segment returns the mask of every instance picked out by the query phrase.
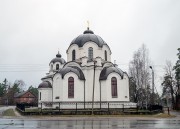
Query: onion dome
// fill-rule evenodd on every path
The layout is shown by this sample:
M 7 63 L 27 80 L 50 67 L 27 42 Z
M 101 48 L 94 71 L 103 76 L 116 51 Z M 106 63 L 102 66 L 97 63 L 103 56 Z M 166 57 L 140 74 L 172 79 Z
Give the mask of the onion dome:
M 62 64 L 66 63 L 66 62 L 62 57 L 61 59 L 61 55 L 58 50 L 58 55 L 57 53 L 56 58 L 52 59 L 50 63 L 53 63 L 58 62 Z
M 95 43 L 100 47 L 104 46 L 102 45 L 107 45 L 103 39 L 99 36 L 94 34 L 94 32 L 90 30 L 89 29 L 88 27 L 87 30 L 84 31 L 84 33 L 80 35 L 73 40 L 70 45 L 75 44 L 79 46 L 79 47 L 83 47 L 83 46 L 85 43 L 90 41 Z
M 40 83 L 38 87 L 39 88 L 52 88 L 52 86 L 50 82 L 48 81 L 43 81 L 45 82 Z
M 104 67 L 100 74 L 100 78 L 98 79 L 102 80 L 106 80 L 109 74 L 114 72 L 120 75 L 123 80 L 123 76 L 124 72 L 120 69 L 116 67 L 112 66 L 109 67 Z

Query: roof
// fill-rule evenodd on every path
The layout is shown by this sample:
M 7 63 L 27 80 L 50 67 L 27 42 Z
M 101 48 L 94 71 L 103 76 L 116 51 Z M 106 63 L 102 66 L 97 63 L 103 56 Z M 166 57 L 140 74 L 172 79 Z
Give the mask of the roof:
M 38 88 L 52 88 L 52 86 L 50 82 L 48 81 L 43 81 L 43 82 L 39 84 Z
M 18 98 L 29 92 L 36 97 L 36 95 L 35 95 L 28 90 L 26 91 L 24 91 L 20 93 L 15 93 L 14 96 L 16 98 Z
M 72 72 L 76 74 L 80 80 L 85 80 L 85 79 L 84 75 L 82 71 L 79 67 L 75 66 L 67 66 L 69 67 L 65 67 L 59 70 L 58 73 L 60 73 L 62 76 L 63 79 L 64 77 L 67 73 Z
M 83 45 L 87 42 L 91 41 L 95 43 L 100 47 L 104 46 L 102 45 L 107 45 L 103 39 L 99 36 L 94 34 L 94 32 L 88 29 L 86 30 L 85 30 L 83 34 L 80 35 L 73 40 L 70 45 L 75 44 L 79 46 L 79 47 L 83 47 Z
M 60 55 L 58 51 L 58 55 L 57 53 L 56 58 L 53 59 L 49 62 L 52 63 L 58 62 L 62 64 L 66 63 L 66 61 L 62 58 L 61 57 L 61 53 Z
M 123 71 L 122 70 L 118 68 L 113 66 L 108 66 L 110 67 L 104 67 L 100 74 L 100 76 L 99 80 L 106 80 L 109 74 L 114 72 L 120 75 L 122 79 L 123 77 Z
M 53 77 L 53 73 L 52 75 L 48 75 L 40 79 L 42 79 L 52 78 Z

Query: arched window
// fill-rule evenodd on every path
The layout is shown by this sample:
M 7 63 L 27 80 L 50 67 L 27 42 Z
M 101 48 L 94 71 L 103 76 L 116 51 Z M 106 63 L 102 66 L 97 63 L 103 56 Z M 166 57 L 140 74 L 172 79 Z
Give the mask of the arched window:
M 105 61 L 107 61 L 107 52 L 106 49 L 104 55 L 105 53 Z
M 68 98 L 74 98 L 74 78 L 73 77 L 69 77 L 68 80 Z
M 116 77 L 112 77 L 111 80 L 111 86 L 112 98 L 117 98 L 117 81 Z
M 39 100 L 41 100 L 41 92 L 39 92 Z
M 56 64 L 56 70 L 59 70 L 59 64 Z
M 91 46 L 88 50 L 88 58 L 89 60 L 93 60 L 93 48 Z
M 74 49 L 72 52 L 72 60 L 73 62 L 76 58 L 76 53 Z

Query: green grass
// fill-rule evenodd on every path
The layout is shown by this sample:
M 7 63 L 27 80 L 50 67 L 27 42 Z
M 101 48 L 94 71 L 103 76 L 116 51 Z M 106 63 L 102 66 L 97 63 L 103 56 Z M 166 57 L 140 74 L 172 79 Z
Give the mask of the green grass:
M 31 109 L 27 108 L 26 107 L 25 112 L 38 112 L 41 111 L 37 108 L 35 109 Z
M 161 114 L 153 115 L 157 118 L 173 118 L 177 116 L 173 115 L 170 115 L 166 113 L 159 113 Z
M 16 116 L 13 109 L 8 109 L 3 112 L 3 116 Z

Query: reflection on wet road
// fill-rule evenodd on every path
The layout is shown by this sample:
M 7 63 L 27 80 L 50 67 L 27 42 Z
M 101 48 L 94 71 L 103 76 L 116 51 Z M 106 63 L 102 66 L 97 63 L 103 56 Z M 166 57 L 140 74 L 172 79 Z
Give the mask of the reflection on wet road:
M 180 120 L 132 120 L 112 119 L 92 119 L 92 118 L 89 120 L 55 120 L 51 121 L 45 120 L 31 120 L 5 119 L 0 119 L 0 129 L 17 129 L 21 128 L 30 129 L 73 129 L 180 129 Z

